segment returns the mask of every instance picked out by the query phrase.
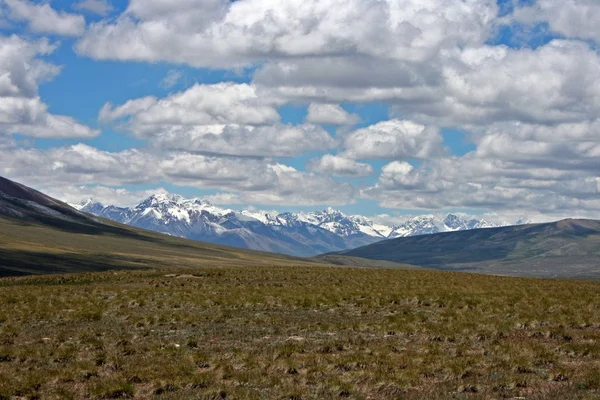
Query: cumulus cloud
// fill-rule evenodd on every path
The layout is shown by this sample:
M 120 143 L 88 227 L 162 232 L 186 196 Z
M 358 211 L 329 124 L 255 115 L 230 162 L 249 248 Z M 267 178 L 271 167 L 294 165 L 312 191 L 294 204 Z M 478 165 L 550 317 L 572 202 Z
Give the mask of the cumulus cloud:
M 15 148 L 17 144 L 15 140 L 14 139 L 10 137 L 0 136 L 0 149 L 2 149 Z
M 3 0 L 9 11 L 9 17 L 14 20 L 27 22 L 29 29 L 37 33 L 55 34 L 65 36 L 78 36 L 84 33 L 86 24 L 83 16 L 64 12 L 59 12 L 55 10 L 47 3 L 40 4 L 32 3 L 26 0 Z
M 466 159 L 439 164 L 434 163 L 426 168 L 410 168 L 400 165 L 388 165 L 383 171 L 376 185 L 366 189 L 361 194 L 366 198 L 375 199 L 384 207 L 422 210 L 468 208 L 504 211 L 509 210 L 527 212 L 534 210 L 548 215 L 557 214 L 566 214 L 579 215 L 580 211 L 595 212 L 600 211 L 600 201 L 598 201 L 598 180 L 587 177 L 574 178 L 570 181 L 554 180 L 545 178 L 537 179 L 517 179 L 506 177 L 491 179 L 490 175 L 482 173 L 475 178 L 461 177 L 444 170 L 442 165 L 454 165 L 453 171 L 474 168 L 486 169 L 501 168 L 503 164 L 497 165 L 480 160 Z
M 356 189 L 348 182 L 338 182 L 330 178 L 294 170 L 285 169 L 278 171 L 277 176 L 278 185 L 277 190 L 265 191 L 243 191 L 235 193 L 224 192 L 208 198 L 217 203 L 232 204 L 258 204 L 278 206 L 285 205 L 319 206 L 324 205 L 336 206 L 345 205 L 355 201 Z
M 355 193 L 355 189 L 351 184 L 336 182 L 330 178 L 299 171 L 292 167 L 277 163 L 246 159 L 242 161 L 229 159 L 200 157 L 191 155 L 185 155 L 166 161 L 162 165 L 169 177 L 173 178 L 185 183 L 200 187 L 217 187 L 225 191 L 229 188 L 238 190 L 235 192 L 225 192 L 230 204 L 306 205 L 329 204 L 347 204 L 353 200 Z
M 108 102 L 100 112 L 99 119 L 104 122 L 123 122 L 122 127 L 139 137 L 149 139 L 155 147 L 171 150 L 183 150 L 197 153 L 265 157 L 285 157 L 296 156 L 308 151 L 329 149 L 337 143 L 323 128 L 310 124 L 291 125 L 280 123 L 277 108 L 280 103 L 276 98 L 260 96 L 254 86 L 247 84 L 221 83 L 213 85 L 196 85 L 182 92 L 172 94 L 162 99 L 147 97 L 130 100 L 120 106 L 113 106 Z
M 199 84 L 162 98 L 147 96 L 115 105 L 106 102 L 98 119 L 150 142 L 149 150 L 112 153 L 86 147 L 12 151 L 15 143 L 7 140 L 5 171 L 22 171 L 25 165 L 39 166 L 44 180 L 50 175 L 79 185 L 78 178 L 106 185 L 127 184 L 126 175 L 136 176 L 139 183 L 167 181 L 196 187 L 220 189 L 218 197 L 230 203 L 303 204 L 341 203 L 353 200 L 355 188 L 330 176 L 361 177 L 371 174 L 374 168 L 363 160 L 386 160 L 377 182 L 361 191 L 362 196 L 392 208 L 435 209 L 472 208 L 520 213 L 534 209 L 553 215 L 599 212 L 600 59 L 594 44 L 600 43 L 597 25 L 600 7 L 594 0 L 521 2 L 512 14 L 499 18 L 496 0 L 425 1 L 317 0 L 182 0 L 132 0 L 121 15 L 94 23 L 76 44 L 78 53 L 97 59 L 157 62 L 213 68 L 251 67 L 252 83 Z M 53 46 L 41 40 L 31 55 L 23 56 L 16 49 L 9 59 L 22 61 L 18 68 L 0 58 L 0 129 L 9 134 L 24 131 L 31 135 L 48 137 L 91 136 L 94 132 L 66 117 L 52 116 L 38 96 L 38 84 L 58 74 L 59 68 L 39 61 L 39 56 L 52 51 Z M 497 28 L 504 23 L 529 28 L 545 23 L 560 39 L 542 41 L 536 47 L 495 45 Z M 349 131 L 359 118 L 338 105 L 349 103 L 382 103 L 390 107 L 390 119 Z M 445 127 L 466 131 L 476 148 L 462 157 L 448 154 L 441 132 Z M 285 103 L 308 108 L 306 123 L 295 126 L 283 123 L 278 111 Z M 272 157 L 293 157 L 314 151 L 322 151 L 307 163 L 308 173 L 276 162 Z M 319 124 L 346 126 L 333 138 Z M 174 68 L 162 84 L 172 88 L 180 77 Z M 34 6 L 23 0 L 9 0 L 14 4 Z
M 137 150 L 127 150 L 119 152 L 107 152 L 82 144 L 45 150 L 31 149 L 0 149 L 0 175 L 9 177 L 41 189 L 48 187 L 56 189 L 60 183 L 69 182 L 69 186 L 89 185 L 112 186 L 147 184 L 158 184 L 165 181 L 180 185 L 209 189 L 218 189 L 244 203 L 265 204 L 302 205 L 345 204 L 353 200 L 356 190 L 351 184 L 336 181 L 328 177 L 296 170 L 292 167 L 267 159 L 206 156 L 181 152 L 162 154 L 154 154 Z
M 7 37 L 0 35 L 0 135 L 24 134 L 28 136 L 46 138 L 67 138 L 74 137 L 83 138 L 97 136 L 99 132 L 79 123 L 69 116 L 52 114 L 48 112 L 48 107 L 41 99 L 38 93 L 38 85 L 53 78 L 60 72 L 60 68 L 52 64 L 42 61 L 39 57 L 53 52 L 56 48 L 46 40 L 34 41 L 27 41 L 15 35 Z
M 392 119 L 394 120 L 383 121 L 350 133 L 344 140 L 343 144 L 345 157 L 357 159 L 383 159 L 406 158 L 426 158 L 441 154 L 443 150 L 442 145 L 443 139 L 438 129 L 426 126 L 407 120 Z
M 163 61 L 188 64 L 199 67 L 228 67 L 245 65 L 268 59 L 309 56 L 330 56 L 344 54 L 373 55 L 379 58 L 390 58 L 414 61 L 429 59 L 443 48 L 481 44 L 486 40 L 497 12 L 496 2 L 492 0 L 467 0 L 451 3 L 442 0 L 428 1 L 408 0 L 401 3 L 389 0 L 374 3 L 367 0 L 319 0 L 299 1 L 244 0 L 233 2 L 222 0 L 188 0 L 175 3 L 163 0 L 132 0 L 127 9 L 116 21 L 92 24 L 88 32 L 77 45 L 78 51 L 95 58 L 104 59 Z
M 394 161 L 384 166 L 376 184 L 362 192 L 363 197 L 378 200 L 382 206 L 394 208 L 435 209 L 472 208 L 502 212 L 514 211 L 519 213 L 532 212 L 561 217 L 567 215 L 588 217 L 600 211 L 600 166 L 597 161 L 600 149 L 597 138 L 600 131 L 598 121 L 575 124 L 563 124 L 551 126 L 517 123 L 502 123 L 491 126 L 478 138 L 476 149 L 462 157 L 450 156 L 429 160 L 417 167 L 404 162 Z
M 600 19 L 600 3 L 595 0 L 582 0 L 572 1 L 550 0 L 537 0 L 536 2 L 517 8 L 514 13 L 508 20 L 529 24 L 533 24 L 546 22 L 552 31 L 567 37 L 593 40 L 597 43 L 600 43 L 600 26 L 597 24 Z
M 310 124 L 295 125 L 279 124 L 259 127 L 230 124 L 232 125 L 216 125 L 185 127 L 180 125 L 171 127 L 159 133 L 153 137 L 152 142 L 160 148 L 172 150 L 182 150 L 200 153 L 210 153 L 228 155 L 266 157 L 288 157 L 297 156 L 309 151 L 325 150 L 335 146 L 336 142 L 323 128 Z
M 335 176 L 348 177 L 362 177 L 370 175 L 373 173 L 373 168 L 370 164 L 357 162 L 357 161 L 340 156 L 327 154 L 318 159 L 310 160 L 307 165 L 309 169 L 316 172 L 327 173 Z
M 600 99 L 597 94 L 600 89 L 600 56 L 585 43 L 565 40 L 555 40 L 534 50 L 525 48 L 516 50 L 501 46 L 489 46 L 462 50 L 456 57 L 461 62 L 445 66 L 445 88 L 438 101 L 413 105 L 405 104 L 400 108 L 400 112 L 408 112 L 420 120 L 435 122 L 442 125 L 486 124 L 496 121 L 519 121 L 531 123 L 552 124 L 580 121 L 599 115 L 600 111 Z
M 77 10 L 90 12 L 101 16 L 105 16 L 112 12 L 115 8 L 108 1 L 104 0 L 82 0 L 72 5 L 73 9 Z
M 279 98 L 300 102 L 345 103 L 389 103 L 392 107 L 392 114 L 430 125 L 457 127 L 483 126 L 500 121 L 518 121 L 543 124 L 556 124 L 597 118 L 600 113 L 600 103 L 597 95 L 600 75 L 600 55 L 586 43 L 574 40 L 554 40 L 535 49 L 485 45 L 444 50 L 435 58 L 435 62 L 421 63 L 409 63 L 392 60 L 380 64 L 380 60 L 374 59 L 363 66 L 351 58 L 286 60 L 267 64 L 255 75 L 255 83 Z
M 129 119 L 129 129 L 141 136 L 159 132 L 165 127 L 176 126 L 212 125 L 225 124 L 257 125 L 277 123 L 280 118 L 277 110 L 278 100 L 274 98 L 259 97 L 254 86 L 247 84 L 239 84 L 228 82 L 209 85 L 197 84 L 186 90 L 172 94 L 162 99 L 154 97 L 147 97 L 131 100 L 120 106 L 115 107 L 107 102 L 99 114 L 100 121 L 108 122 L 125 118 Z
M 334 57 L 318 57 L 314 56 L 296 59 L 274 60 L 262 66 L 254 76 L 255 83 L 285 98 L 325 103 L 418 100 L 422 98 L 435 98 L 435 91 L 443 82 L 441 53 L 431 60 L 417 61 L 409 61 L 379 58 L 374 56 L 356 55 L 342 55 Z
M 360 117 L 355 114 L 350 114 L 339 105 L 335 104 L 325 104 L 311 103 L 308 108 L 308 113 L 306 118 L 307 122 L 318 124 L 345 125 L 354 125 L 360 121 Z

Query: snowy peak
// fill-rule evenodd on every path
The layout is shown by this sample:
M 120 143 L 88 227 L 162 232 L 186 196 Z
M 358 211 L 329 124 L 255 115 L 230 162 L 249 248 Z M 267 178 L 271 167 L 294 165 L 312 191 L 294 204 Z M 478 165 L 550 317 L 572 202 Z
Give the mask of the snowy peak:
M 297 218 L 304 222 L 313 224 L 344 237 L 363 234 L 369 236 L 377 238 L 386 238 L 392 228 L 381 225 L 377 228 L 373 221 L 365 217 L 357 215 L 352 216 L 348 216 L 338 210 L 329 207 L 322 211 L 318 211 L 310 213 L 301 213 L 297 214 Z
M 259 221 L 264 224 L 269 224 L 269 221 L 273 220 L 273 218 L 269 213 L 254 212 L 246 210 L 243 210 L 238 213 L 247 218 L 251 218 Z
M 98 207 L 103 207 L 103 205 L 99 202 L 95 201 L 92 197 L 88 197 L 75 204 L 68 204 L 77 210 L 81 210 L 85 208 Z
M 391 238 L 412 236 L 438 233 L 442 231 L 440 221 L 436 221 L 436 218 L 432 215 L 426 215 L 422 216 L 414 217 L 399 226 L 395 226 L 389 237 Z
M 452 231 L 464 229 L 466 229 L 466 225 L 464 220 L 453 214 L 448 214 L 446 218 L 444 220 L 444 224 L 447 230 Z
M 515 225 L 519 225 L 519 222 L 512 224 L 506 222 L 494 223 L 481 219 L 453 214 L 448 214 L 443 218 L 439 218 L 433 215 L 428 215 L 418 216 L 410 219 L 404 223 L 394 227 L 392 232 L 389 237 L 391 238 L 413 236 L 446 232 L 469 230 L 473 229 L 488 228 Z
M 104 209 L 104 205 L 90 197 L 89 197 L 75 204 L 68 204 L 72 207 L 79 211 L 87 212 L 92 214 L 96 214 Z
M 167 205 L 177 204 L 183 201 L 183 197 L 177 195 L 173 195 L 165 193 L 158 193 L 152 195 L 140 203 L 135 207 L 138 209 L 145 209 L 150 207 L 154 207 Z
M 452 214 L 448 214 L 444 221 L 445 231 L 453 231 L 473 229 L 493 227 L 497 226 L 504 225 L 504 223 L 498 224 L 494 224 L 489 222 L 485 220 L 462 218 L 456 215 Z
M 470 217 L 461 217 L 453 214 L 449 214 L 444 220 L 444 224 L 447 232 L 448 231 L 465 230 L 487 228 L 506 226 L 510 226 L 511 224 L 507 222 L 493 223 L 488 221 L 484 219 L 478 219 Z M 521 225 L 520 220 L 513 224 L 514 225 Z
M 132 209 L 132 212 L 147 218 L 152 218 L 165 224 L 171 223 L 174 221 L 183 221 L 187 223 L 192 223 L 198 220 L 207 219 L 214 222 L 220 218 L 227 216 L 230 218 L 247 218 L 242 215 L 238 215 L 234 210 L 220 208 L 213 205 L 207 200 L 198 198 L 186 199 L 181 196 L 161 193 L 150 196 Z

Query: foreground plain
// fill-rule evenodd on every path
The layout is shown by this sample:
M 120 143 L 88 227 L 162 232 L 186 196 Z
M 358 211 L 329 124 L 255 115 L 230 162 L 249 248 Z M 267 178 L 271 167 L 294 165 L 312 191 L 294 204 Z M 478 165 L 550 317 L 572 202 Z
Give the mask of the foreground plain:
M 396 270 L 295 266 L 287 267 L 221 267 L 175 270 L 164 269 L 3 278 L 0 285 L 0 398 L 33 398 L 290 399 L 350 398 L 359 399 L 513 398 L 540 399 L 600 399 L 600 284 L 594 282 L 526 279 L 419 270 Z

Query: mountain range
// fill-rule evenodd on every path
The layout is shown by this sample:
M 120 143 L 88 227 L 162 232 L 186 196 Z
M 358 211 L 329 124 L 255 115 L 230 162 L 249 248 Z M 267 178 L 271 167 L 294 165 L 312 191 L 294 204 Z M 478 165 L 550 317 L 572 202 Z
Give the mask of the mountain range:
M 293 265 L 337 264 L 365 267 L 406 268 L 423 268 L 533 277 L 600 278 L 600 221 L 571 219 L 556 222 L 470 229 L 476 222 L 453 215 L 443 218 L 443 228 L 451 231 L 380 240 L 360 247 L 302 259 L 279 254 L 237 248 L 176 237 L 187 233 L 224 240 L 233 238 L 241 246 L 261 245 L 284 246 L 290 251 L 302 245 L 309 249 L 320 239 L 319 246 L 343 246 L 350 237 L 357 242 L 366 236 L 378 240 L 363 231 L 385 235 L 386 227 L 359 216 L 346 216 L 337 211 L 328 209 L 321 212 L 273 215 L 223 209 L 198 199 L 187 200 L 180 197 L 162 194 L 150 197 L 135 208 L 104 207 L 92 201 L 79 205 L 80 210 L 28 187 L 0 177 L 0 276 L 165 267 L 196 267 L 204 265 Z M 156 229 L 181 229 L 174 234 L 162 234 L 102 218 L 83 211 L 95 209 L 96 213 L 127 219 L 130 223 L 147 224 Z M 406 230 L 417 225 L 418 220 L 412 219 L 410 224 L 401 227 Z M 388 235 L 403 231 L 393 226 Z M 423 218 L 434 225 L 438 220 Z
M 248 210 L 235 210 L 218 207 L 203 199 L 186 199 L 177 195 L 159 193 L 151 196 L 133 207 L 106 206 L 89 198 L 72 205 L 75 209 L 118 222 L 179 237 L 244 248 L 301 256 L 312 256 L 324 253 L 349 249 L 362 246 L 386 239 L 474 229 L 513 225 L 506 222 L 498 224 L 481 219 L 450 214 L 442 218 L 431 215 L 426 215 L 414 217 L 401 224 L 393 226 L 377 223 L 366 217 L 358 215 L 346 215 L 340 211 L 328 208 L 321 211 L 293 213 L 289 212 L 273 214 Z M 515 224 L 524 223 L 518 220 Z

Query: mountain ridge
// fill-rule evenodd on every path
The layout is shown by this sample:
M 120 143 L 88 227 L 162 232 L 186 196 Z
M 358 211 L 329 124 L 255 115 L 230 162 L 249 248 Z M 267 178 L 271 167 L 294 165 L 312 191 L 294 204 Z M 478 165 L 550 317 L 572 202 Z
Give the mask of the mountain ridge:
M 270 213 L 247 210 L 235 210 L 216 206 L 204 199 L 197 198 L 187 199 L 177 195 L 156 192 L 133 207 L 106 206 L 89 198 L 73 206 L 79 210 L 122 223 L 176 236 L 251 249 L 276 252 L 297 256 L 314 256 L 326 252 L 341 251 L 370 244 L 385 239 L 436 233 L 442 231 L 459 230 L 510 225 L 507 223 L 495 224 L 482 219 L 461 217 L 455 214 L 449 214 L 444 218 L 427 215 L 414 217 L 399 225 L 387 225 L 376 222 L 362 215 L 347 215 L 330 207 L 320 211 L 291 213 L 293 212 Z

